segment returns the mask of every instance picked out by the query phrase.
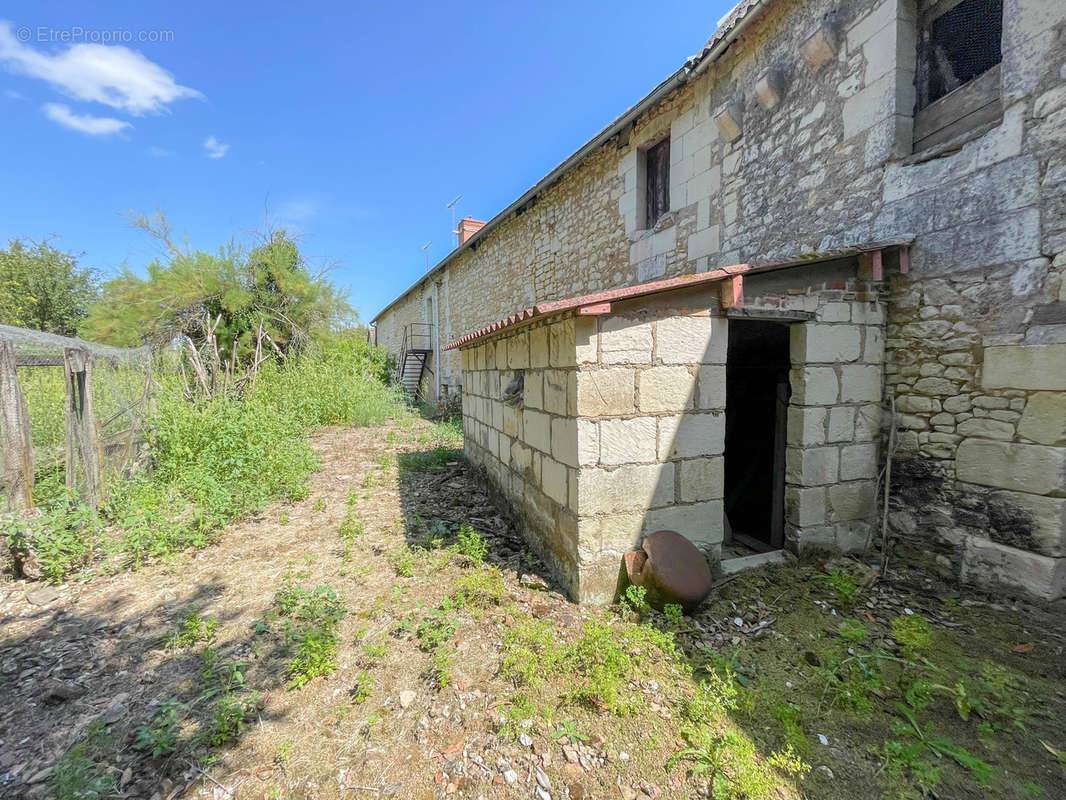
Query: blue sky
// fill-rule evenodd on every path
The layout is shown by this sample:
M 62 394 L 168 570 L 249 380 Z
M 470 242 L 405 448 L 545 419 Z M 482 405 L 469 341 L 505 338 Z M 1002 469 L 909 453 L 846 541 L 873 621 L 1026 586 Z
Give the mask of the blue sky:
M 83 254 L 82 263 L 110 275 L 124 264 L 138 270 L 159 253 L 156 245 L 121 219 L 120 212 L 162 209 L 193 247 L 210 250 L 265 221 L 301 233 L 304 251 L 315 265 L 333 264 L 332 277 L 366 320 L 425 271 L 421 246 L 431 239 L 430 264 L 442 258 L 454 244 L 445 203 L 462 193 L 458 213 L 488 220 L 698 50 L 729 7 L 729 2 L 592 3 L 557 0 L 533 3 L 472 2 L 310 3 L 183 2 L 179 4 L 116 2 L 81 4 L 37 0 L 3 4 L 0 27 L 0 238 L 58 236 L 57 246 Z M 134 41 L 106 41 L 118 33 Z

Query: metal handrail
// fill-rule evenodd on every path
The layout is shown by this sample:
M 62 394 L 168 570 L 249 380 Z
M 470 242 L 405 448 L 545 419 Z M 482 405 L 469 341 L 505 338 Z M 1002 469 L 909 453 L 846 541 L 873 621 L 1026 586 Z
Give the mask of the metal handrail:
M 405 328 L 405 340 L 407 344 L 406 350 L 433 350 L 433 341 L 434 325 L 430 323 L 409 323 Z
M 433 324 L 417 322 L 405 325 L 399 354 L 396 366 L 396 380 L 402 379 L 406 361 L 407 354 L 412 351 L 433 351 Z

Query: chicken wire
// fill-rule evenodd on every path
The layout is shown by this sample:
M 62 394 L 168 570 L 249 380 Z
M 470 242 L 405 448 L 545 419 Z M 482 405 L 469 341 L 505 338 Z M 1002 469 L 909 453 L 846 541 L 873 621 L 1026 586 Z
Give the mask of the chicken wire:
M 64 360 L 67 351 L 80 351 L 89 355 L 91 405 L 105 476 L 125 472 L 137 459 L 142 450 L 144 423 L 152 381 L 152 368 L 155 352 L 151 346 L 125 349 L 90 342 L 77 338 L 0 325 L 0 340 L 9 341 L 15 350 L 18 382 L 26 403 L 30 426 L 35 484 L 50 483 L 64 485 L 67 457 L 67 413 L 68 393 Z M 73 475 L 73 489 L 82 483 L 83 476 Z

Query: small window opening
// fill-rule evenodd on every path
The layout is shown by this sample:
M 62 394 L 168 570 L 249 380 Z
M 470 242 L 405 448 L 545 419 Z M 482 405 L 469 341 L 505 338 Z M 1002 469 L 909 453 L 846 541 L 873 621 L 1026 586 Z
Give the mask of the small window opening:
M 921 0 L 919 7 L 916 73 L 916 109 L 914 131 L 915 150 L 925 149 L 999 119 L 1002 113 L 1000 102 L 1000 76 L 1003 0 Z
M 664 214 L 669 211 L 670 204 L 669 185 L 670 144 L 668 137 L 652 147 L 648 148 L 645 155 L 646 173 L 646 200 L 645 227 L 652 228 Z

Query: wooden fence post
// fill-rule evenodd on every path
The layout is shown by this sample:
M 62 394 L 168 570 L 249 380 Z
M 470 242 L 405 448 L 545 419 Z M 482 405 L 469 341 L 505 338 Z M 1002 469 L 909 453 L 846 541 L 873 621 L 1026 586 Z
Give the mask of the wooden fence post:
M 77 486 L 77 466 L 81 464 L 84 483 L 83 499 L 90 508 L 96 509 L 105 499 L 106 489 L 102 468 L 103 464 L 101 437 L 93 411 L 92 388 L 92 356 L 87 350 L 68 348 L 64 350 L 64 367 L 66 390 L 67 447 L 66 452 L 66 487 L 74 490 Z
M 15 347 L 10 341 L 0 340 L 0 434 L 2 474 L 2 486 L 9 510 L 20 511 L 32 507 L 32 489 L 34 476 L 31 432 L 27 405 L 17 377 Z

